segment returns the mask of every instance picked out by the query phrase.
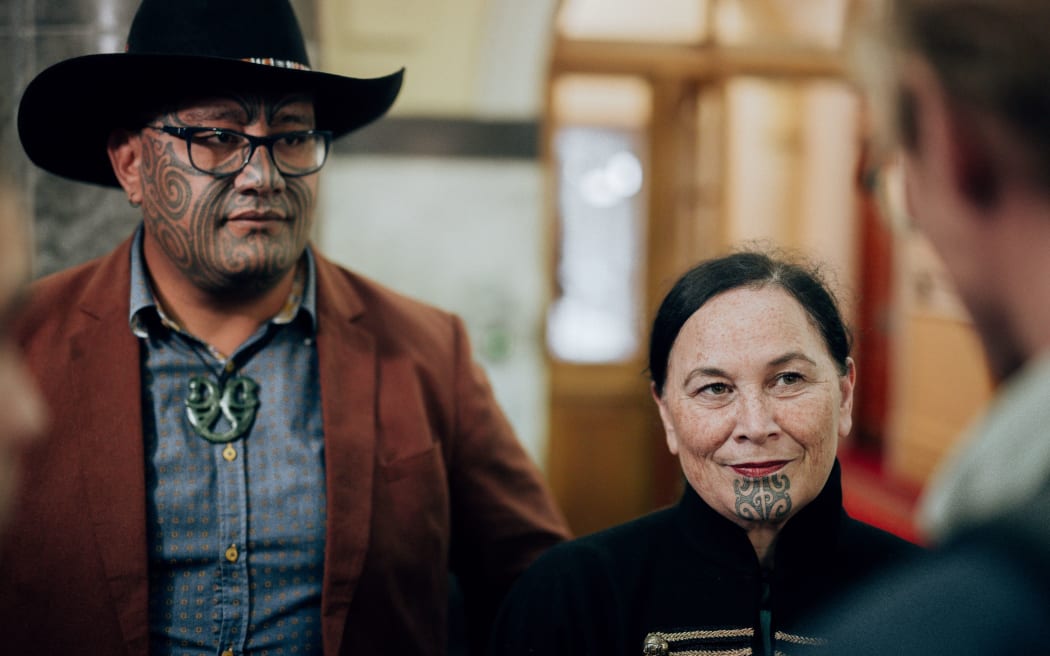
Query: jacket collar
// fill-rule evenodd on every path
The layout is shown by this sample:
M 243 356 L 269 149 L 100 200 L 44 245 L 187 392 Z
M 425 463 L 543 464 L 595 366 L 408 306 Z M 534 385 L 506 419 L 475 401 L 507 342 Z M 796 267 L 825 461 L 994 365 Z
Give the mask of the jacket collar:
M 783 526 L 777 540 L 774 558 L 774 572 L 786 568 L 802 567 L 819 562 L 835 545 L 843 513 L 839 462 L 836 460 L 825 486 L 817 497 L 803 508 Z M 710 507 L 688 483 L 676 510 L 676 523 L 694 549 L 710 560 L 728 568 L 758 572 L 760 568 L 759 561 L 745 531 Z

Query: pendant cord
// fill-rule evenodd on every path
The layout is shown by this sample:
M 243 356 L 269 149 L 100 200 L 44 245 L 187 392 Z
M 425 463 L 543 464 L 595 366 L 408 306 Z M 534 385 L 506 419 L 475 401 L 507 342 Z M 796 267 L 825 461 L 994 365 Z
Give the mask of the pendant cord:
M 254 422 L 259 404 L 259 384 L 251 378 L 240 374 L 239 369 L 246 364 L 271 341 L 279 326 L 268 323 L 263 335 L 243 349 L 224 359 L 215 355 L 219 352 L 208 344 L 187 333 L 180 333 L 181 338 L 207 370 L 208 376 L 192 375 L 188 382 L 188 394 L 185 402 L 187 419 L 196 434 L 207 441 L 216 444 L 227 443 L 246 436 Z M 197 345 L 203 345 L 222 365 L 217 374 Z M 214 430 L 221 415 L 230 426 L 223 433 Z M 240 366 L 236 364 L 238 360 L 242 362 Z

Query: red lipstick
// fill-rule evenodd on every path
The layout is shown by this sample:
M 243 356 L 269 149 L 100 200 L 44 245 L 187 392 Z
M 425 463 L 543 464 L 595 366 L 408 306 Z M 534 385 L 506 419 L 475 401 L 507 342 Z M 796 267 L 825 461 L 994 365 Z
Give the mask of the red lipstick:
M 739 475 L 752 478 L 757 478 L 770 475 L 781 469 L 790 461 L 788 460 L 777 460 L 773 461 L 765 461 L 741 463 L 730 466 Z

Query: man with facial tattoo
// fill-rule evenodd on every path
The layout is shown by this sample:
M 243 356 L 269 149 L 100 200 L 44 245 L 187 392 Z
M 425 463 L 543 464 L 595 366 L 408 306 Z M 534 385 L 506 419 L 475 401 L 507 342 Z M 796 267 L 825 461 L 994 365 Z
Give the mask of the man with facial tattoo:
M 109 255 L 38 281 L 17 335 L 54 416 L 47 442 L 25 458 L 25 485 L 0 562 L 0 639 L 4 653 L 103 655 L 239 654 L 444 654 L 450 571 L 461 585 L 472 643 L 483 644 L 491 616 L 512 580 L 542 551 L 568 534 L 538 472 L 513 435 L 471 353 L 463 325 L 455 316 L 413 301 L 330 263 L 309 244 L 319 179 L 332 141 L 385 114 L 399 92 L 402 72 L 369 80 L 310 71 L 299 26 L 287 0 L 144 0 L 131 27 L 125 53 L 77 57 L 54 65 L 30 82 L 19 107 L 19 134 L 28 156 L 46 171 L 84 182 L 121 188 L 143 215 L 140 227 Z

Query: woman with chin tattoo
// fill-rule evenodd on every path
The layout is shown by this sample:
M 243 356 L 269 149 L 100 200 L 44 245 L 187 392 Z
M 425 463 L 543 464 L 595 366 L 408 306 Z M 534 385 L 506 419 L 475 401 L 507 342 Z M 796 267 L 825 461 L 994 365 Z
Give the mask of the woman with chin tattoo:
M 668 449 L 679 458 L 687 485 L 678 505 L 551 549 L 521 578 L 503 607 L 492 641 L 492 654 L 629 655 L 717 654 L 774 656 L 816 654 L 827 648 L 827 641 L 807 628 L 813 611 L 882 568 L 920 552 L 917 546 L 849 517 L 843 509 L 836 449 L 850 431 L 856 368 L 850 354 L 851 341 L 832 293 L 814 269 L 762 252 L 741 252 L 701 263 L 681 277 L 663 301 L 652 326 L 649 367 L 652 393 L 664 427 Z

